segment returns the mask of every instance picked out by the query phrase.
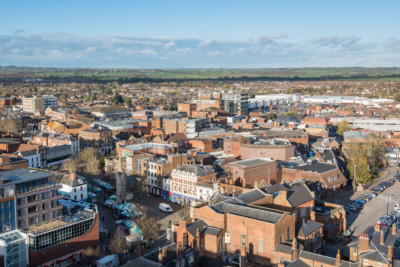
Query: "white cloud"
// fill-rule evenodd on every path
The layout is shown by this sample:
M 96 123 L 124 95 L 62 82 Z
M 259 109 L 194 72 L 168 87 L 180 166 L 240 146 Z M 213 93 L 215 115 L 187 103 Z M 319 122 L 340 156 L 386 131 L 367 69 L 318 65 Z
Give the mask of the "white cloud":
M 260 45 L 273 42 L 273 41 L 283 39 L 287 37 L 287 35 L 285 34 L 276 34 L 268 36 L 264 35 L 258 35 L 251 37 L 251 41 L 253 44 Z
M 169 49 L 176 45 L 175 42 L 171 41 L 170 41 L 164 45 L 165 50 L 166 49 Z
M 95 52 L 96 51 L 96 47 L 92 46 L 91 46 L 87 48 L 86 51 L 86 52 L 90 53 L 91 52 Z
M 214 42 L 214 40 L 209 38 L 207 38 L 205 39 L 200 41 L 198 46 L 200 47 L 207 46 Z
M 220 55 L 222 53 L 219 51 L 211 51 L 213 52 L 209 52 L 208 55 L 213 57 L 214 56 Z

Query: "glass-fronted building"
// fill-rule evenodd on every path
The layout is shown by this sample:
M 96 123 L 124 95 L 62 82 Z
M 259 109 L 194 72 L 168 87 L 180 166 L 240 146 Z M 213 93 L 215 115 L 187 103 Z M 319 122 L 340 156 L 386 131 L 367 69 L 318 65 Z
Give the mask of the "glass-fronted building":
M 26 235 L 22 233 L 18 230 L 13 230 L 15 231 L 11 231 L 1 234 L 0 235 L 0 254 L 4 256 L 4 266 L 11 267 L 26 267 L 29 262 L 28 261 L 29 257 L 28 256 L 27 240 Z

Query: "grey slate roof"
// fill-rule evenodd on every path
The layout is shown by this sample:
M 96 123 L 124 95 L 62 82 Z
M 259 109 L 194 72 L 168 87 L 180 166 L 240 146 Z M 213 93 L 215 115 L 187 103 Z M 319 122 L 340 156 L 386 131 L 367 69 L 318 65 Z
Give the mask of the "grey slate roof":
M 192 223 L 187 226 L 187 230 L 192 236 L 196 237 L 197 229 L 201 230 L 199 231 L 201 232 L 205 230 L 208 226 L 208 225 L 203 219 L 199 219 Z
M 227 203 L 220 203 L 218 204 L 210 206 L 213 210 L 219 213 L 225 214 L 226 213 L 246 217 L 253 219 L 267 222 L 272 223 L 276 223 L 281 220 L 282 216 L 283 218 L 284 213 L 280 213 L 262 209 L 258 209 L 253 207 L 238 205 Z
M 309 267 L 312 265 L 309 265 L 300 259 L 296 259 L 295 261 L 290 262 L 285 265 L 287 267 Z
M 221 229 L 213 227 L 208 226 L 205 231 L 205 234 L 213 235 L 217 236 L 218 235 L 220 231 L 222 231 Z
M 214 173 L 214 170 L 211 168 L 206 167 L 201 165 L 193 165 L 185 164 L 176 168 L 176 170 L 183 171 L 191 173 L 193 173 L 198 177 L 208 175 Z
M 365 252 L 359 255 L 359 257 L 363 259 L 367 259 L 373 261 L 385 263 L 390 263 L 390 262 L 383 254 L 376 250 L 371 251 Z
M 86 184 L 85 180 L 82 176 L 78 175 L 77 175 L 76 179 L 72 179 L 70 174 L 65 174 L 61 180 L 61 184 L 63 184 L 68 185 L 72 187 L 79 186 L 85 184 Z
M 21 157 L 27 157 L 35 155 L 39 154 L 38 153 L 36 149 L 31 149 L 33 150 L 21 151 L 17 153 L 19 153 L 23 156 Z
M 274 251 L 283 253 L 288 254 L 292 254 L 292 246 L 288 244 L 282 243 L 280 243 L 276 245 Z
M 266 196 L 261 190 L 257 189 L 253 189 L 237 196 L 235 197 L 240 200 L 246 204 L 254 202 L 261 199 L 265 198 Z
M 302 258 L 308 259 L 312 260 L 327 264 L 335 266 L 336 264 L 336 258 L 325 256 L 319 254 L 313 253 L 306 251 L 302 250 L 301 252 L 300 250 L 299 257 Z
M 287 196 L 288 202 L 290 203 L 292 207 L 296 207 L 302 204 L 312 200 L 314 199 L 313 195 L 305 184 L 301 184 L 299 185 L 294 186 L 288 191 Z
M 301 236 L 306 236 L 319 229 L 320 227 L 321 229 L 324 225 L 320 223 L 309 220 L 306 223 L 301 226 L 298 234 Z
M 319 163 L 311 163 L 313 164 L 307 165 L 297 166 L 296 169 L 299 169 L 304 171 L 311 172 L 323 173 L 325 172 L 334 170 L 338 168 L 335 164 Z

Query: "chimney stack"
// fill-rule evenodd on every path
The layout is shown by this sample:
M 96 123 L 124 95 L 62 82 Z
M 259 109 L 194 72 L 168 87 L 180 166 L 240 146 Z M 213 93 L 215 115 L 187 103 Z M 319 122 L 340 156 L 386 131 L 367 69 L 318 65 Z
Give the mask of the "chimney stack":
M 365 233 L 361 233 L 359 239 L 359 247 L 358 245 L 359 250 L 359 254 L 361 254 L 361 253 L 366 251 L 369 250 L 369 235 Z
M 336 267 L 339 267 L 341 263 L 341 259 L 340 250 L 337 251 L 336 260 Z
M 244 177 L 242 180 L 242 187 L 246 187 L 246 180 Z
M 202 255 L 201 254 L 201 237 L 199 227 L 196 232 L 196 244 L 198 256 Z
M 258 182 L 257 179 L 254 183 L 254 188 L 258 188 Z
M 381 229 L 380 225 L 377 223 L 376 222 L 374 229 L 376 231 L 380 231 Z
M 71 179 L 76 180 L 77 176 L 75 172 L 71 172 L 70 175 Z
M 142 246 L 139 244 L 137 248 L 137 256 L 139 259 L 142 255 Z
M 397 234 L 397 225 L 395 221 L 392 226 L 392 234 L 395 235 Z
M 392 261 L 393 260 L 394 252 L 394 248 L 393 244 L 389 244 L 388 247 L 388 251 L 387 256 L 388 260 Z
M 292 242 L 293 258 L 292 260 L 294 260 L 298 259 L 298 251 L 297 240 L 295 237 Z
M 158 254 L 158 263 L 163 264 L 163 254 L 161 250 L 160 250 Z
M 381 231 L 380 240 L 380 244 L 383 245 L 384 245 L 384 235 L 383 231 Z
M 177 250 L 176 248 L 177 252 L 177 256 L 178 266 L 179 267 L 181 266 L 182 256 L 182 246 L 180 242 L 178 245 L 177 243 Z

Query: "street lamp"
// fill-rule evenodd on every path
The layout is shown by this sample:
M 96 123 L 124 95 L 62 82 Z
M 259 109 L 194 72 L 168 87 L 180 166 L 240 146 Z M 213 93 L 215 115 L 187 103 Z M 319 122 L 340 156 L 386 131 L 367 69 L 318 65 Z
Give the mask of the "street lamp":
M 389 195 L 388 193 L 386 201 L 387 205 L 387 216 L 389 214 L 388 211 L 389 207 L 390 199 L 391 196 L 395 196 L 393 195 Z

